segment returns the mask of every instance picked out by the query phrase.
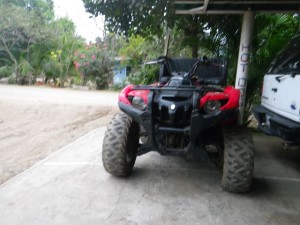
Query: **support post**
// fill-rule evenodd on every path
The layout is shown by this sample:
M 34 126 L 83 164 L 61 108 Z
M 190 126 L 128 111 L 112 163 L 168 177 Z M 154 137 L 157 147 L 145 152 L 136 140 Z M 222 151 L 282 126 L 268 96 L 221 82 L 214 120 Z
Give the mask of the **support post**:
M 238 60 L 237 71 L 236 75 L 235 88 L 239 89 L 240 91 L 239 110 L 239 116 L 238 120 L 240 126 L 241 125 L 243 121 L 244 110 L 246 93 L 248 74 L 250 59 L 250 50 L 254 24 L 254 12 L 250 11 L 248 11 L 243 14 L 243 19 L 241 36 L 240 43 Z

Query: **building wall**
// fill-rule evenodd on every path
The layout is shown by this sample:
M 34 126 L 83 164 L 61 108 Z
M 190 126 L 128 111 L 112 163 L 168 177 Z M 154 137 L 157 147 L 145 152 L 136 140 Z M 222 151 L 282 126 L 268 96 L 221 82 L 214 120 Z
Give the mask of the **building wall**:
M 113 70 L 114 75 L 113 80 L 113 84 L 116 85 L 120 84 L 126 79 L 127 73 L 127 68 L 125 67 L 121 68 L 119 67 L 115 67 Z

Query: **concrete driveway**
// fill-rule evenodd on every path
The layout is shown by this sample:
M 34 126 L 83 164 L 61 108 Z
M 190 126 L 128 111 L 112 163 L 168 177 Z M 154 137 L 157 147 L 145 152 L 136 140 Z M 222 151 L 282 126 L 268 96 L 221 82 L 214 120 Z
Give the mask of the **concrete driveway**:
M 188 162 L 181 158 L 167 157 L 162 157 L 155 153 L 150 153 L 138 158 L 134 171 L 131 177 L 127 179 L 122 179 L 111 176 L 104 171 L 101 161 L 101 148 L 105 127 L 95 130 L 42 161 L 30 169 L 8 181 L 0 186 L 0 225 L 53 225 L 60 224 L 64 225 L 139 224 L 168 224 L 172 225 L 213 224 L 236 224 L 240 225 L 267 224 L 300 224 L 300 152 L 287 153 L 281 150 L 280 140 L 262 135 L 255 135 L 256 160 L 254 185 L 251 193 L 244 195 L 231 194 L 223 191 L 219 186 L 220 174 L 213 166 L 201 161 Z

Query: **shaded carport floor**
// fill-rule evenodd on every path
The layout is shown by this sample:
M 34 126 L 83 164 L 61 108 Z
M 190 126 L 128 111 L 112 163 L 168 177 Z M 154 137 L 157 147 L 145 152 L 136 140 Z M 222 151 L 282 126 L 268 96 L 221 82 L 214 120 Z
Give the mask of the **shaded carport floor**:
M 104 171 L 101 161 L 101 149 L 105 128 L 103 127 L 93 131 L 19 175 L 0 186 L 0 225 L 28 224 L 33 225 L 62 224 L 66 225 L 121 224 L 205 224 L 300 224 L 300 156 L 299 152 L 288 153 L 281 150 L 280 140 L 259 134 L 254 134 L 255 146 L 255 177 L 252 192 L 245 195 L 231 194 L 224 191 L 219 187 L 220 173 L 214 166 L 199 160 L 189 161 L 174 157 L 162 157 L 155 153 L 150 153 L 138 158 L 132 176 L 126 179 L 113 177 Z

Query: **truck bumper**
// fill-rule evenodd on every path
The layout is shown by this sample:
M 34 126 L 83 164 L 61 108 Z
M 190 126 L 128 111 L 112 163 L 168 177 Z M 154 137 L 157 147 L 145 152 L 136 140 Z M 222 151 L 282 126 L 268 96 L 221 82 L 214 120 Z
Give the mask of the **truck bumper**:
M 254 106 L 252 110 L 255 117 L 259 124 L 258 126 L 260 130 L 262 130 L 265 134 L 275 136 L 277 136 L 288 142 L 290 142 L 300 144 L 300 123 L 291 120 L 274 113 L 271 111 L 260 105 L 256 105 L 258 106 Z

